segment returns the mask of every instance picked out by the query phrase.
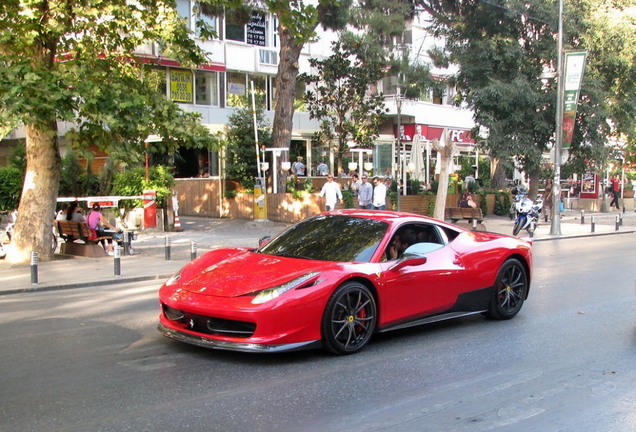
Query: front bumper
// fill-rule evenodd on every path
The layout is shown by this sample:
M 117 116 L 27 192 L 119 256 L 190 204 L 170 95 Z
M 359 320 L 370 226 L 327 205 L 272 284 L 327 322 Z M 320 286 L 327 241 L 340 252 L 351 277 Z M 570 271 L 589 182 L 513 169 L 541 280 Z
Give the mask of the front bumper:
M 320 340 L 285 344 L 271 344 L 271 345 L 240 342 L 231 342 L 212 339 L 194 335 L 181 331 L 169 328 L 160 322 L 157 329 L 166 337 L 182 342 L 207 348 L 232 351 L 259 353 L 273 353 L 278 352 L 302 350 L 306 349 L 317 348 L 321 346 Z

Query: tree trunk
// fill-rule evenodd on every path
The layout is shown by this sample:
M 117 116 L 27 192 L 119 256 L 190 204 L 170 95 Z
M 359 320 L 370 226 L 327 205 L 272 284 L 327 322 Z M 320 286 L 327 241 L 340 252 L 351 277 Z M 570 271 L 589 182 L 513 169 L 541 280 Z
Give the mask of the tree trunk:
M 433 217 L 440 220 L 444 220 L 445 212 L 446 200 L 448 192 L 449 178 L 451 171 L 451 165 L 453 161 L 453 157 L 457 146 L 451 141 L 447 139 L 447 133 L 445 129 L 442 135 L 442 143 L 434 139 L 433 144 L 434 148 L 439 152 L 440 160 L 440 171 L 438 191 L 437 192 Z
M 11 262 L 18 263 L 28 262 L 32 252 L 37 252 L 40 260 L 50 260 L 54 256 L 51 249 L 52 239 L 52 229 L 60 178 L 61 162 L 57 132 L 57 125 L 54 119 L 45 124 L 35 125 L 26 125 L 26 171 L 17 219 L 7 259 Z
M 296 40 L 288 29 L 284 27 L 281 20 L 279 27 L 280 48 L 278 72 L 275 79 L 275 87 L 276 93 L 274 118 L 272 136 L 273 134 L 273 147 L 290 148 L 293 123 L 293 105 L 295 97 L 296 82 L 299 71 L 298 61 L 303 44 L 298 44 Z M 283 174 L 278 177 L 278 190 L 282 192 L 286 190 L 286 175 Z M 289 152 L 282 152 L 280 160 L 281 163 L 289 160 Z M 272 170 L 278 168 L 272 166 Z M 309 173 L 309 166 L 307 170 Z
M 535 200 L 538 194 L 539 179 L 540 173 L 540 169 L 538 168 L 528 173 L 529 179 L 528 196 L 530 199 Z
M 503 189 L 507 186 L 506 181 L 505 174 L 505 170 L 502 163 L 501 163 L 500 159 L 492 157 L 491 160 L 491 188 L 498 190 Z

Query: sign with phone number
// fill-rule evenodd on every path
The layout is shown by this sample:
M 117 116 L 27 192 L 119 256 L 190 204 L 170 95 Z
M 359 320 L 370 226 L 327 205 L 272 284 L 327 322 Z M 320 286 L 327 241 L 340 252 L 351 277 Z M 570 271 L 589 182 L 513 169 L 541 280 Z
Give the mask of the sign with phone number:
M 193 103 L 193 93 L 192 72 L 188 71 L 170 70 L 170 99 L 177 102 Z

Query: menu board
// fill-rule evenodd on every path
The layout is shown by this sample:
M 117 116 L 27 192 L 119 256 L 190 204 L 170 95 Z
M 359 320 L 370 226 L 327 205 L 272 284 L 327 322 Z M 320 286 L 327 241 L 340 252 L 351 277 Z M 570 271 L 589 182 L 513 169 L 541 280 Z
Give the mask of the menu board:
M 581 193 L 591 193 L 596 194 L 596 174 L 592 172 L 586 172 L 582 175 L 581 188 Z

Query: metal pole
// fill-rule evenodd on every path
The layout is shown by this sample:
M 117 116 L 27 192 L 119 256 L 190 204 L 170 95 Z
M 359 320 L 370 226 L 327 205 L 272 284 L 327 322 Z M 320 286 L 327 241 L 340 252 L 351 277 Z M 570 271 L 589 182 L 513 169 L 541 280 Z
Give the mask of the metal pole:
M 165 239 L 165 259 L 166 261 L 170 261 L 171 259 L 171 241 L 170 237 L 166 236 Z
M 561 172 L 561 154 L 563 135 L 563 94 L 564 90 L 563 57 L 563 0 L 559 0 L 558 42 L 557 65 L 558 70 L 557 73 L 557 95 L 555 142 L 555 168 L 553 186 L 553 198 L 552 217 L 550 235 L 561 235 L 560 216 L 560 211 L 559 206 L 561 190 L 560 180 Z
M 259 141 L 258 137 L 257 118 L 257 114 L 255 102 L 254 84 L 253 81 L 250 81 L 251 90 L 252 104 L 253 122 L 254 126 L 255 146 L 256 154 L 256 158 L 258 177 L 262 179 L 261 167 L 260 169 L 259 150 Z
M 591 233 L 594 233 L 595 231 L 595 218 L 593 215 L 591 218 Z
M 197 255 L 197 246 L 196 241 L 192 240 L 191 243 L 191 260 L 192 260 L 196 259 Z
M 38 256 L 38 252 L 34 251 L 32 251 L 31 256 L 31 284 L 33 285 L 37 285 L 38 283 L 38 263 L 39 259 Z
M 120 244 L 116 244 L 114 248 L 114 276 L 121 276 L 121 249 L 119 245 Z
M 581 224 L 584 224 L 585 222 L 585 210 L 583 209 L 582 208 L 580 212 Z
M 397 210 L 400 211 L 400 207 L 401 201 L 400 197 L 401 193 L 402 176 L 401 151 L 402 153 L 401 136 L 401 90 L 398 84 L 397 91 L 396 107 L 397 109 L 397 139 L 398 147 L 397 155 L 398 169 L 397 182 L 398 186 L 397 195 Z M 398 81 L 399 79 L 399 72 L 398 74 Z

